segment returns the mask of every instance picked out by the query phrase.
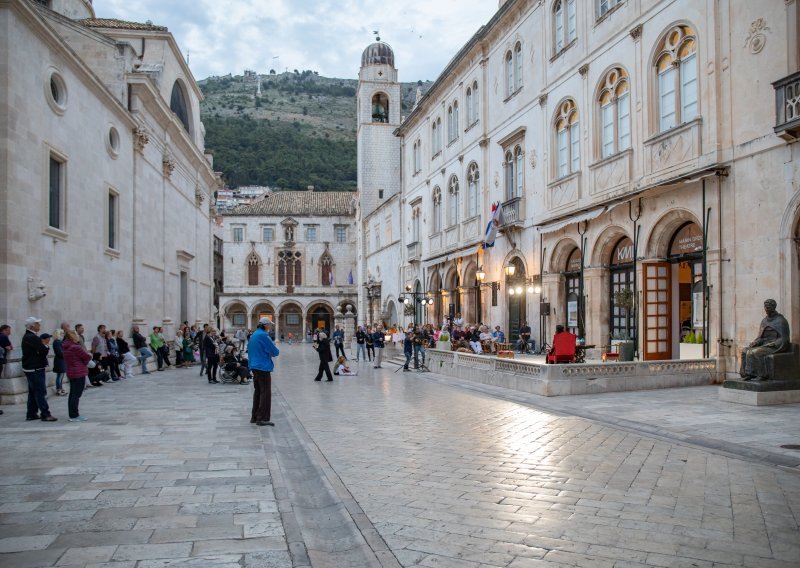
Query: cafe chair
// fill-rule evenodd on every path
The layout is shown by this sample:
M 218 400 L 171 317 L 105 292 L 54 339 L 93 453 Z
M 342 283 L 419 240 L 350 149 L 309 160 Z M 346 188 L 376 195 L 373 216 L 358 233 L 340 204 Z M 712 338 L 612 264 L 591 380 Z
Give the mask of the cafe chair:
M 551 364 L 566 363 L 574 363 L 576 358 L 576 344 L 577 336 L 569 332 L 565 332 L 554 335 L 553 346 L 547 356 L 547 363 Z

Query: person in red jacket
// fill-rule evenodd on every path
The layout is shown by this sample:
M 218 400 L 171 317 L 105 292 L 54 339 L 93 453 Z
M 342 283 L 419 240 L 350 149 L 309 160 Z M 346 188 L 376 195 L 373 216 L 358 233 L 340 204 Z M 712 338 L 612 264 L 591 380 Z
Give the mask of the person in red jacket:
M 83 346 L 79 336 L 75 331 L 69 330 L 66 334 L 62 347 L 67 377 L 70 383 L 70 389 L 68 401 L 69 422 L 81 422 L 87 419 L 78 412 L 79 400 L 85 387 L 90 361 L 93 365 L 92 356 Z

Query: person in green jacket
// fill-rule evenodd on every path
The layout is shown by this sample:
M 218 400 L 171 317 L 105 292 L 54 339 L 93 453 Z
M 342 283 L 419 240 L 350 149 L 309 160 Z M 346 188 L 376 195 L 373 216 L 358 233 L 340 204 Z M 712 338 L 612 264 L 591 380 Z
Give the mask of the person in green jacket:
M 154 353 L 156 354 L 158 371 L 164 371 L 164 353 L 163 349 L 165 344 L 159 333 L 161 328 L 158 326 L 153 326 L 153 332 L 149 335 L 150 342 L 150 346 Z

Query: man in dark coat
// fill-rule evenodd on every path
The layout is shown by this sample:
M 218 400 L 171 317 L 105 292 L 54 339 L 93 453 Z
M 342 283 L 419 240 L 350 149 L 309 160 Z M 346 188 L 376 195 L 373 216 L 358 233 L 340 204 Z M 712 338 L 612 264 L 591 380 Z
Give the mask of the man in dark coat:
M 41 319 L 30 317 L 25 320 L 26 331 L 21 342 L 22 357 L 21 362 L 23 371 L 26 376 L 28 385 L 27 414 L 26 420 L 56 421 L 58 419 L 51 415 L 46 397 L 47 393 L 46 380 L 46 369 L 48 365 L 47 357 L 49 352 L 48 344 L 50 336 L 46 334 L 47 338 L 43 339 L 38 335 Z
M 318 335 L 317 350 L 320 361 L 318 373 L 314 380 L 316 381 L 320 381 L 324 372 L 328 381 L 333 381 L 333 379 L 329 364 L 333 359 L 330 348 L 330 343 L 327 338 L 327 334 L 321 331 Z

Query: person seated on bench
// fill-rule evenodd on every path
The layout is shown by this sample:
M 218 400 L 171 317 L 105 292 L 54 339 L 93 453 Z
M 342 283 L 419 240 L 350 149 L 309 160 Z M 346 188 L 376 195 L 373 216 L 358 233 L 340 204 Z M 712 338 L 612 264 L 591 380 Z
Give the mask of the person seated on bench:
M 563 325 L 557 325 L 555 334 L 553 338 L 552 347 L 549 352 L 546 359 L 547 363 L 570 363 L 574 362 L 576 354 L 576 336 L 570 332 L 566 331 Z
M 529 343 L 531 335 L 531 329 L 527 322 L 523 321 L 521 326 L 519 329 L 519 354 L 530 352 L 531 348 Z
M 477 354 L 482 354 L 482 347 L 479 333 L 476 327 L 472 326 L 467 334 L 467 339 L 469 343 L 470 348 Z
M 485 325 L 480 327 L 480 341 L 484 352 L 492 353 L 496 353 L 498 349 L 494 338 L 490 332 L 488 326 Z

